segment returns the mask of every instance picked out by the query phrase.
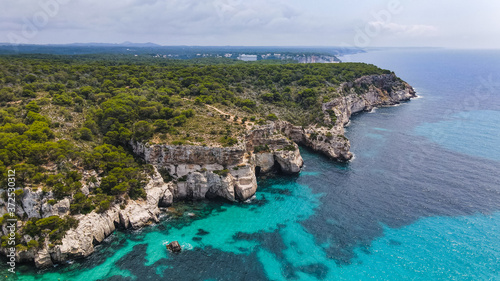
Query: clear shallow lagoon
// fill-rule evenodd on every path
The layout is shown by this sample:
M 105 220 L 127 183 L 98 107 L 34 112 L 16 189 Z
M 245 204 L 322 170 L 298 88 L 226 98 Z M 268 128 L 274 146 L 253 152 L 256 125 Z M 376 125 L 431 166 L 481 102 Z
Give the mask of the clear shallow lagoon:
M 177 206 L 176 213 L 159 224 L 139 231 L 116 232 L 98 247 L 95 254 L 84 260 L 37 273 L 29 266 L 20 266 L 17 280 L 332 280 L 500 280 L 500 51 L 458 51 L 414 49 L 370 52 L 343 59 L 369 62 L 394 71 L 413 86 L 422 97 L 400 106 L 378 109 L 372 114 L 356 115 L 347 130 L 356 159 L 347 164 L 337 164 L 304 149 L 305 170 L 297 177 L 276 177 L 260 180 L 257 198 L 251 204 L 232 204 L 224 202 L 201 202 Z M 185 250 L 179 254 L 169 254 L 163 244 L 177 239 Z

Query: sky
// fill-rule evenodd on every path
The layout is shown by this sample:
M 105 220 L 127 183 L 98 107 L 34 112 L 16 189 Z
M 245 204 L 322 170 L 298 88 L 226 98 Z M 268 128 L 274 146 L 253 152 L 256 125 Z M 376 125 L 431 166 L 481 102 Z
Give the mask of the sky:
M 500 1 L 496 0 L 341 0 L 311 0 L 307 1 L 289 0 L 87 0 L 0 0 L 0 42 L 31 44 L 54 44 L 99 42 L 104 43 L 121 43 L 126 41 L 138 43 L 151 42 L 162 45 L 235 46 L 288 46 L 415 47 L 500 48 L 500 16 Z

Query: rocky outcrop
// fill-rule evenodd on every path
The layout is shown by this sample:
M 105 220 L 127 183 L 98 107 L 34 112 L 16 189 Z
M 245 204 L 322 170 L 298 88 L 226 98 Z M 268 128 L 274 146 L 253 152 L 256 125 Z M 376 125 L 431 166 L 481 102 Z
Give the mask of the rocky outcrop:
M 288 122 L 284 121 L 275 121 L 272 125 L 275 131 L 278 131 L 289 138 L 294 142 L 308 147 L 338 161 L 349 161 L 352 157 L 349 140 L 344 135 L 344 126 L 348 124 L 350 117 L 354 114 L 363 111 L 370 111 L 375 107 L 395 105 L 408 100 L 416 96 L 415 92 L 412 87 L 393 74 L 379 75 L 365 76 L 355 80 L 354 82 L 342 84 L 339 91 L 340 97 L 336 98 L 331 101 L 322 104 L 322 110 L 324 114 L 323 124 L 328 124 L 329 127 L 313 124 L 305 128 L 295 126 Z M 258 159 L 264 164 L 270 162 L 270 155 L 264 155 Z
M 407 101 L 417 96 L 414 89 L 408 84 L 393 74 L 386 74 L 384 75 L 379 75 L 365 76 L 357 79 L 353 82 L 342 84 L 340 88 L 343 97 L 335 99 L 322 105 L 322 111 L 333 110 L 335 113 L 337 121 L 335 125 L 345 126 L 349 121 L 351 115 L 363 111 L 370 111 L 375 107 L 388 106 L 398 104 L 403 101 Z
M 135 154 L 140 156 L 148 163 L 165 167 L 169 169 L 172 175 L 176 175 L 180 177 L 186 175 L 190 170 L 204 168 L 211 169 L 223 166 L 233 166 L 241 163 L 243 157 L 246 152 L 246 148 L 242 145 L 228 148 L 220 147 L 192 146 L 170 145 L 156 145 L 150 146 L 146 144 L 138 142 L 130 142 Z
M 291 150 L 287 150 L 286 148 L 276 151 L 274 155 L 276 160 L 280 167 L 282 172 L 289 173 L 298 173 L 303 165 L 303 160 L 301 156 L 297 145 L 294 144 L 295 149 Z
M 322 109 L 325 114 L 325 122 L 332 124 L 332 128 L 327 130 L 326 128 L 312 129 L 313 133 L 309 135 L 310 147 L 334 159 L 344 161 L 348 160 L 352 158 L 352 154 L 349 150 L 350 146 L 348 139 L 344 137 L 344 126 L 348 124 L 351 116 L 356 113 L 364 111 L 369 111 L 376 107 L 395 105 L 412 98 L 416 97 L 416 93 L 412 87 L 393 74 L 376 75 L 366 76 L 356 79 L 354 82 L 341 84 L 340 90 L 341 97 L 335 99 L 329 102 L 322 104 Z
M 34 192 L 30 190 L 32 189 L 27 188 L 25 189 L 24 190 L 24 196 L 22 200 L 22 212 L 27 214 L 28 217 L 31 217 L 40 218 L 41 216 L 40 210 L 43 205 L 42 197 L 43 198 L 41 190 Z M 45 207 L 46 212 L 47 211 L 52 212 L 52 210 L 49 211 L 47 207 Z M 23 215 L 18 213 L 17 215 Z
M 393 105 L 416 96 L 411 87 L 392 74 L 361 77 L 351 83 L 344 83 L 340 88 L 340 96 L 322 105 L 321 109 L 324 114 L 322 125 L 314 124 L 303 128 L 284 121 L 274 121 L 251 129 L 236 147 L 219 147 L 152 145 L 136 142 L 129 143 L 136 154 L 154 167 L 154 172 L 145 188 L 147 199 L 130 200 L 121 206 L 115 205 L 103 213 L 92 212 L 86 215 L 74 216 L 79 222 L 77 227 L 68 231 L 59 245 L 49 245 L 48 238 L 40 247 L 17 251 L 16 261 L 34 261 L 37 267 L 43 267 L 73 259 L 85 257 L 93 253 L 95 245 L 101 242 L 118 227 L 137 229 L 154 222 L 158 222 L 162 207 L 169 207 L 175 200 L 220 197 L 232 201 L 244 201 L 253 197 L 257 190 L 256 172 L 267 173 L 278 171 L 285 173 L 298 173 L 304 164 L 297 144 L 304 145 L 324 154 L 333 159 L 346 161 L 352 158 L 349 141 L 344 137 L 344 127 L 353 113 L 370 110 L 374 107 Z M 24 188 L 21 202 L 16 209 L 18 217 L 39 218 L 69 215 L 71 201 L 67 198 L 56 202 L 51 192 L 46 192 Z M 84 171 L 81 192 L 87 194 L 100 185 L 100 179 L 96 171 Z M 0 197 L 0 215 L 6 214 L 5 202 Z M 172 180 L 166 184 L 159 170 L 167 177 Z M 26 235 L 22 239 L 27 242 L 34 238 Z M 8 232 L 4 224 L 1 229 L 4 235 Z M 18 228 L 22 227 L 23 222 L 18 221 Z M 6 249 L 1 247 L 0 251 L 6 254 Z
M 374 107 L 392 105 L 416 96 L 411 87 L 393 74 L 362 76 L 353 82 L 342 84 L 339 91 L 340 97 L 323 104 L 321 108 L 324 114 L 322 125 L 314 124 L 304 128 L 280 120 L 256 127 L 248 131 L 238 146 L 226 148 L 216 147 L 159 145 L 151 145 L 135 142 L 130 143 L 134 152 L 148 163 L 165 170 L 174 178 L 175 182 L 172 192 L 173 199 L 201 199 L 216 196 L 233 201 L 246 200 L 255 194 L 257 188 L 255 172 L 266 173 L 278 170 L 285 173 L 298 173 L 303 164 L 297 144 L 307 146 L 335 160 L 346 161 L 352 158 L 349 141 L 344 135 L 344 128 L 352 114 L 362 111 L 370 110 Z
M 246 141 L 247 150 L 253 152 L 252 161 L 256 168 L 260 169 L 260 173 L 267 173 L 274 170 L 278 170 L 284 173 L 298 173 L 303 164 L 303 160 L 298 147 L 296 143 L 285 135 L 282 131 L 282 125 L 288 122 L 278 121 L 258 127 L 247 134 Z
M 174 241 L 172 242 L 167 245 L 167 249 L 173 252 L 181 252 L 182 249 L 179 243 L 177 242 L 179 241 Z
M 152 222 L 158 222 L 158 217 L 161 212 L 160 206 L 165 207 L 169 206 L 173 203 L 172 191 L 174 187 L 173 183 L 165 183 L 159 173 L 156 170 L 145 187 L 146 195 L 146 199 L 133 200 L 129 200 L 123 209 L 118 205 L 113 206 L 108 210 L 100 215 L 94 211 L 88 214 L 74 216 L 79 222 L 77 227 L 66 232 L 66 234 L 59 245 L 49 245 L 48 241 L 38 249 L 36 251 L 32 249 L 17 252 L 17 261 L 34 261 L 37 267 L 45 267 L 72 259 L 86 257 L 94 252 L 94 245 L 100 243 L 118 227 L 131 228 L 140 228 Z M 45 203 L 37 210 L 45 217 L 52 215 L 63 216 L 69 212 L 69 199 L 64 199 L 53 205 Z M 25 195 L 22 200 L 27 200 L 35 197 L 38 192 L 25 189 Z M 33 217 L 38 217 L 39 213 L 33 212 Z M 30 241 L 31 237 L 26 237 L 25 240 Z M 3 233 L 7 233 L 7 229 L 3 229 Z M 29 202 L 27 206 L 33 206 Z
M 42 204 L 41 209 L 43 216 L 43 217 L 47 217 L 56 215 L 62 217 L 69 214 L 70 212 L 70 202 L 69 198 L 64 198 L 56 203 L 52 205 L 52 204 L 46 202 Z
M 263 173 L 279 170 L 285 173 L 298 173 L 303 164 L 297 144 L 282 134 L 278 127 L 273 122 L 250 131 L 239 145 L 227 148 L 223 147 L 184 146 L 162 145 L 150 145 L 133 141 L 130 144 L 135 154 L 141 157 L 148 163 L 166 172 L 173 180 L 172 196 L 174 200 L 183 199 L 201 199 L 215 197 L 220 197 L 232 201 L 245 201 L 254 196 L 257 190 L 256 170 Z
M 131 142 L 134 153 L 144 159 L 147 163 L 151 164 L 159 169 L 165 170 L 174 180 L 171 192 L 173 199 L 202 199 L 212 197 L 221 197 L 231 201 L 245 201 L 254 195 L 257 188 L 257 183 L 255 175 L 255 170 L 250 161 L 251 158 L 247 152 L 246 147 L 242 145 L 228 148 L 218 147 L 187 146 L 155 145 L 149 146 L 143 143 Z
M 85 215 L 74 216 L 79 220 L 78 227 L 68 231 L 62 240 L 61 244 L 50 248 L 49 246 L 48 251 L 39 251 L 38 254 L 39 258 L 35 260 L 37 267 L 44 267 L 52 265 L 52 263 L 60 263 L 70 259 L 84 258 L 94 252 L 94 245 L 101 242 L 114 231 L 119 221 L 120 208 L 115 206 L 101 215 L 95 212 Z
M 151 222 L 158 222 L 158 216 L 161 214 L 160 205 L 166 207 L 170 206 L 173 202 L 172 192 L 175 188 L 173 183 L 165 183 L 163 179 L 156 169 L 155 169 L 154 173 L 149 182 L 145 187 L 146 195 L 146 200 L 141 199 L 133 201 L 131 199 L 124 209 L 119 211 L 119 223 L 124 227 L 137 229 Z

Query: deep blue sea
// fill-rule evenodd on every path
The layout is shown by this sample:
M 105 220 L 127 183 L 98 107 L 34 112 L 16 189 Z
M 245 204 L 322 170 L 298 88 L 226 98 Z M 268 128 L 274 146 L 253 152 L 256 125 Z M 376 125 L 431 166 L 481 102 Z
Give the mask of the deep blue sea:
M 223 202 L 204 202 L 177 204 L 174 212 L 158 224 L 139 231 L 119 231 L 112 235 L 87 259 L 44 271 L 36 271 L 30 266 L 19 267 L 18 280 L 252 280 L 500 280 L 500 51 L 484 51 L 432 49 L 388 49 L 350 56 L 342 60 L 368 62 L 393 71 L 417 90 L 419 98 L 395 107 L 381 108 L 354 116 L 346 132 L 356 159 L 346 164 L 335 163 L 306 149 L 301 150 L 306 165 L 300 175 L 292 177 L 280 176 L 260 179 L 257 199 L 248 204 L 234 204 Z M 165 243 L 178 239 L 184 250 L 178 254 L 167 253 Z

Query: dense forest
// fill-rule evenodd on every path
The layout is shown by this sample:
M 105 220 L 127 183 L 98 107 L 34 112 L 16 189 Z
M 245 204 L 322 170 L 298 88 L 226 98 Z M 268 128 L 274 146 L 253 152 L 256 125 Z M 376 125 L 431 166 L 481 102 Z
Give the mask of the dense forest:
M 52 205 L 62 198 L 71 198 L 71 214 L 85 214 L 93 211 L 104 212 L 113 204 L 124 204 L 127 200 L 145 197 L 144 189 L 147 174 L 152 172 L 152 167 L 142 163 L 129 152 L 130 140 L 177 145 L 232 146 L 239 142 L 247 129 L 270 120 L 283 119 L 299 125 L 323 122 L 320 104 L 338 96 L 340 84 L 365 75 L 390 73 L 372 65 L 356 63 L 320 64 L 300 64 L 277 61 L 245 62 L 226 59 L 160 60 L 97 55 L 89 56 L 25 55 L 0 57 L 0 171 L 0 181 L 5 183 L 7 169 L 15 169 L 18 187 L 31 187 L 53 195 Z M 61 241 L 65 231 L 79 223 L 71 217 L 61 218 L 55 216 L 41 219 L 29 219 L 21 233 L 48 239 L 55 244 Z M 81 192 L 82 173 L 87 170 L 96 170 L 102 178 L 100 186 L 87 195 Z M 21 247 L 37 247 L 41 241 L 32 240 L 29 245 L 17 245 Z M 17 199 L 22 198 L 23 188 L 16 191 Z M 1 237 L 4 247 L 7 238 Z

